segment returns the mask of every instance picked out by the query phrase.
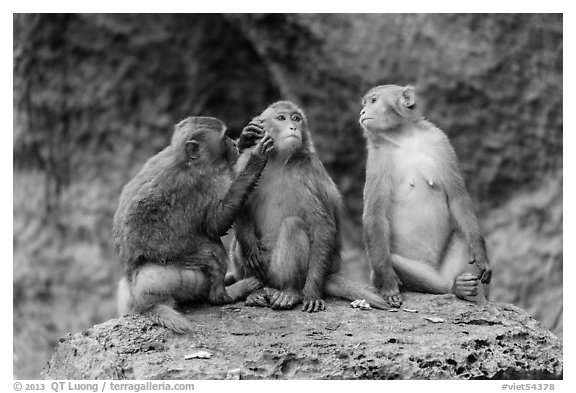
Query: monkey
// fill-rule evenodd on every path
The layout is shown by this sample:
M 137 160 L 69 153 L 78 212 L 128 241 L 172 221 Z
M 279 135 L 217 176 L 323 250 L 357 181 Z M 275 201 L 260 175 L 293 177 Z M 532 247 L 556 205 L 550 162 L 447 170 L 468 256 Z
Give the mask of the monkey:
M 240 136 L 238 147 L 241 153 L 235 168 L 240 172 L 250 156 L 250 146 L 266 133 L 274 139 L 274 146 L 256 189 L 249 197 L 245 209 L 238 215 L 234 224 L 235 237 L 231 245 L 230 255 L 231 267 L 226 279 L 230 283 L 238 279 L 258 278 L 265 286 L 246 297 L 245 305 L 269 307 L 275 310 L 292 309 L 302 302 L 302 311 L 313 312 L 325 310 L 324 294 L 351 300 L 363 298 L 375 307 L 389 309 L 388 305 L 376 292 L 375 288 L 348 280 L 340 274 L 341 258 L 341 243 L 340 220 L 342 200 L 339 192 L 317 155 L 310 134 L 304 112 L 290 101 L 279 101 L 271 105 L 245 127 Z
M 204 300 L 217 305 L 242 300 L 251 292 L 262 286 L 256 278 L 245 279 L 224 289 L 224 276 L 228 262 L 228 256 L 221 239 L 231 227 L 235 217 L 243 206 L 266 164 L 269 151 L 274 147 L 272 138 L 265 136 L 252 151 L 243 170 L 233 179 L 233 166 L 238 156 L 236 146 L 226 133 L 226 126 L 221 120 L 209 117 L 190 117 L 177 124 L 169 145 L 147 161 L 137 175 L 123 187 L 113 222 L 113 237 L 115 250 L 123 271 L 118 290 L 118 309 L 120 316 L 131 314 L 145 314 L 158 324 L 179 333 L 192 332 L 191 323 L 175 309 L 179 304 L 196 300 Z
M 402 302 L 399 287 L 420 292 L 439 294 L 452 293 L 460 298 L 483 305 L 488 299 L 489 282 L 492 274 L 483 237 L 461 172 L 456 154 L 445 133 L 422 116 L 416 102 L 415 89 L 411 86 L 381 85 L 370 89 L 363 97 L 359 121 L 367 141 L 368 154 L 364 195 L 363 232 L 368 258 L 372 269 L 371 276 L 372 283 L 389 302 L 398 308 Z

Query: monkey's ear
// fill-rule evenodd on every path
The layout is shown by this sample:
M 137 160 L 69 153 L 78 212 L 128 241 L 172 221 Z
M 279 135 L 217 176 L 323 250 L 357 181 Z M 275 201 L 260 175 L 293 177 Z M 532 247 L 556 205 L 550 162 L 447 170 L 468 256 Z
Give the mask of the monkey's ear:
M 190 159 L 195 159 L 199 157 L 200 155 L 200 142 L 196 140 L 192 139 L 185 142 L 185 148 L 187 156 Z
M 416 100 L 415 91 L 414 87 L 408 85 L 403 88 L 402 93 L 402 103 L 408 108 L 412 108 L 416 104 Z

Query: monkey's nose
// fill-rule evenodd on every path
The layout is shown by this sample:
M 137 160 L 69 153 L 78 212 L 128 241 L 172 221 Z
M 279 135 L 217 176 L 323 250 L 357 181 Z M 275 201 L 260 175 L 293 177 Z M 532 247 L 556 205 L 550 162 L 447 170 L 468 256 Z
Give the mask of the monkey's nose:
M 365 113 L 365 108 L 361 110 L 360 114 L 362 117 Z

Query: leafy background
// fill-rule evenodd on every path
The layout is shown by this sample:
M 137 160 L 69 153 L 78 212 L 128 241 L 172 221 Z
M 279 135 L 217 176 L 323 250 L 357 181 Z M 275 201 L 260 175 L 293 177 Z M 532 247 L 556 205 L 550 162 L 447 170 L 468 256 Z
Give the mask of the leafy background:
M 38 378 L 59 338 L 115 316 L 115 285 L 119 274 L 111 246 L 111 222 L 121 188 L 148 158 L 168 144 L 174 124 L 187 116 L 203 114 L 222 118 L 235 133 L 271 102 L 284 97 L 305 108 L 318 153 L 345 198 L 344 257 L 354 269 L 348 273 L 366 277 L 367 272 L 360 231 L 366 145 L 357 122 L 361 95 L 374 84 L 414 84 L 427 117 L 449 135 L 458 154 L 484 230 L 494 271 L 492 300 L 512 303 L 524 308 L 561 337 L 563 329 L 562 274 L 562 237 L 563 15 L 547 14 L 440 14 L 276 14 L 144 15 L 14 14 L 14 217 L 13 311 L 14 315 L 14 372 L 16 378 Z

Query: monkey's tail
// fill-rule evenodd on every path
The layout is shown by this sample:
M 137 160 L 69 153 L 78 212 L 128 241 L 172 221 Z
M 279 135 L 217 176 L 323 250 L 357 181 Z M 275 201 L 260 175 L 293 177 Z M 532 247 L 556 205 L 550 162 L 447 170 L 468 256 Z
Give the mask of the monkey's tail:
M 192 327 L 189 321 L 185 316 L 166 304 L 156 304 L 144 314 L 158 324 L 172 330 L 173 331 L 180 334 L 186 333 L 191 331 Z
M 359 299 L 364 299 L 374 308 L 386 310 L 391 309 L 391 306 L 376 291 L 375 287 L 351 280 L 338 273 L 330 275 L 325 285 L 325 292 L 327 295 L 353 301 Z

